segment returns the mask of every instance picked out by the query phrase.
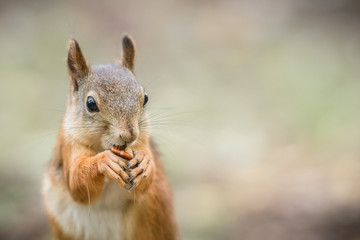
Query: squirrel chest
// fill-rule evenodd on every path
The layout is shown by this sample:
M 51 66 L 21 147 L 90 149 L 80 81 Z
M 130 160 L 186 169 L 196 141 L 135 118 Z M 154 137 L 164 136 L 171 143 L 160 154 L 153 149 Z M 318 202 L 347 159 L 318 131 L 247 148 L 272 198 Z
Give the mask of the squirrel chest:
M 52 182 L 45 178 L 44 185 L 44 189 L 46 189 L 46 197 L 48 203 L 47 210 L 54 218 L 63 230 L 65 235 L 70 235 L 76 239 L 93 240 L 105 239 L 110 240 L 120 240 L 123 234 L 124 222 L 122 213 L 127 204 L 127 201 L 124 196 L 123 189 L 120 189 L 117 183 L 113 182 L 108 182 L 101 197 L 92 205 L 84 205 L 74 202 L 67 190 L 65 186 L 62 188 L 52 186 Z

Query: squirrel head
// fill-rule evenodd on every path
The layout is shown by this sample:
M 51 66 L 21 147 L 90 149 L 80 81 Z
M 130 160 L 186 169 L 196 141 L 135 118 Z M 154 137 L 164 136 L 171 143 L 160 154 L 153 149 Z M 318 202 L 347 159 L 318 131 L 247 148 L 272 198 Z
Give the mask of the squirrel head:
M 69 81 L 70 85 L 68 106 L 64 120 L 64 130 L 66 135 L 72 140 L 85 145 L 99 151 L 111 148 L 113 146 L 129 146 L 139 144 L 144 144 L 148 135 L 146 128 L 142 127 L 147 120 L 147 116 L 144 108 L 147 102 L 148 97 L 144 89 L 137 81 L 133 73 L 135 54 L 135 47 L 131 38 L 125 35 L 122 42 L 123 50 L 122 59 L 120 63 L 116 65 L 90 65 L 86 60 L 76 40 L 70 40 L 69 45 L 67 59 L 67 66 L 69 74 Z

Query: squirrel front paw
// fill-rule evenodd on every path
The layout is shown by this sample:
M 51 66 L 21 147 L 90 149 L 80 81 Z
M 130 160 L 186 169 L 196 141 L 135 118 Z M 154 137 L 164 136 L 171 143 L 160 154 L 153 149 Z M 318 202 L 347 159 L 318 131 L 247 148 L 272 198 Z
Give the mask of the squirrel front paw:
M 99 172 L 100 172 L 119 183 L 121 187 L 124 187 L 125 189 L 129 189 L 132 187 L 132 183 L 129 181 L 130 177 L 126 171 L 127 170 L 125 170 L 127 166 L 124 160 L 124 159 L 119 156 L 118 156 L 109 150 L 99 153 L 100 161 L 98 161 L 98 168 Z
M 128 190 L 130 191 L 140 185 L 141 182 L 145 181 L 148 183 L 150 182 L 149 179 L 151 177 L 153 169 L 153 161 L 150 155 L 145 154 L 143 151 L 137 151 L 139 152 L 135 152 L 135 154 L 134 158 L 129 161 L 125 169 L 126 169 L 129 176 L 128 182 L 132 185 L 130 187 Z M 142 185 L 149 185 L 144 183 L 143 183 Z

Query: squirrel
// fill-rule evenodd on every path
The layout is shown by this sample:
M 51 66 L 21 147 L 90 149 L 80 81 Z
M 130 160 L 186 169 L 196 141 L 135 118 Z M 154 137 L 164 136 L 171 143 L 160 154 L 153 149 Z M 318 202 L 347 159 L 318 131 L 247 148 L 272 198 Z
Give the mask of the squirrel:
M 149 119 L 144 107 L 149 99 L 143 87 L 137 81 L 134 74 L 135 46 L 131 37 L 124 35 L 122 42 L 122 57 L 118 64 L 98 65 L 90 65 L 85 58 L 76 40 L 70 39 L 67 54 L 67 67 L 69 75 L 69 91 L 66 111 L 62 121 L 53 155 L 46 169 L 42 189 L 42 193 L 46 211 L 54 237 L 59 240 L 101 240 L 134 239 L 163 240 L 179 239 L 178 230 L 173 207 L 171 188 L 163 167 L 159 153 L 149 131 Z M 130 147 L 134 157 L 129 160 L 115 150 Z

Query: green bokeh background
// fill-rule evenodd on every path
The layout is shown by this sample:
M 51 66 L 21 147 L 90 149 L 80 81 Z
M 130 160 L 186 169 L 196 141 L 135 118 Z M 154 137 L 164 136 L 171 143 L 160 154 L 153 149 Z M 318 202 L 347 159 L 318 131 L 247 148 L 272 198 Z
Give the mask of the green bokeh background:
M 202 1 L 42 1 L 0 1 L 0 239 L 49 239 L 49 234 L 40 194 L 42 176 L 55 144 L 57 133 L 66 104 L 68 82 L 65 61 L 67 40 L 76 38 L 89 62 L 93 64 L 111 63 L 120 58 L 121 40 L 125 32 L 133 37 L 137 45 L 136 75 L 149 94 L 148 110 L 153 117 L 153 135 L 161 150 L 169 177 L 172 183 L 177 215 L 183 239 L 316 239 L 331 239 L 357 239 L 360 235 L 360 100 L 360 4 L 356 1 L 295 0 L 255 1 L 248 0 Z

